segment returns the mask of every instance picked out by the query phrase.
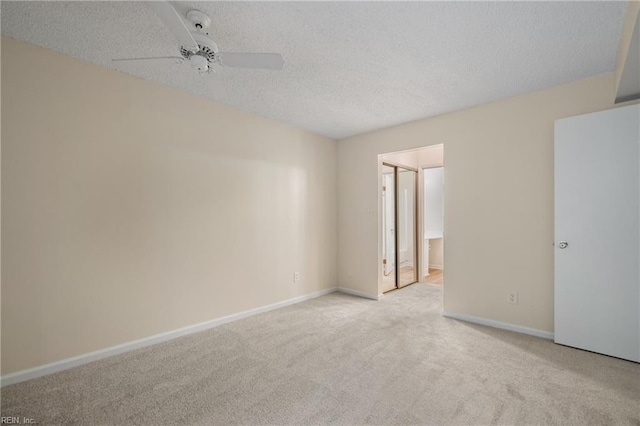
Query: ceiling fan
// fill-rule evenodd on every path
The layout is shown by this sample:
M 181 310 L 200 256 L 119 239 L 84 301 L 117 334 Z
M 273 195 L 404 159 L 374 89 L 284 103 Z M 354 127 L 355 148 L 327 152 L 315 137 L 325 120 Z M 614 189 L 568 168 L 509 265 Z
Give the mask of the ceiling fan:
M 195 29 L 190 31 L 172 5 L 165 0 L 146 2 L 173 34 L 180 44 L 180 56 L 136 58 L 113 59 L 114 62 L 157 61 L 172 61 L 181 63 L 188 61 L 200 74 L 214 72 L 213 66 L 217 64 L 229 67 L 251 68 L 277 70 L 282 70 L 284 62 L 281 55 L 277 53 L 253 53 L 221 52 L 215 42 L 210 38 L 206 32 L 211 23 L 211 19 L 204 13 L 198 10 L 190 10 L 185 17 Z

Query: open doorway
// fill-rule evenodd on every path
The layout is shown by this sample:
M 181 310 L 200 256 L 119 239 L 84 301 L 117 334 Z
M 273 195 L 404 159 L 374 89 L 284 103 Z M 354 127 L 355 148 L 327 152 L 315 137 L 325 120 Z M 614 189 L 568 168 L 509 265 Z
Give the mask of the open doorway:
M 423 259 L 422 280 L 427 283 L 442 285 L 444 273 L 444 228 L 443 224 L 444 210 L 444 170 L 442 166 L 434 167 L 423 167 L 422 172 L 423 215 L 422 213 L 423 227 Z
M 379 155 L 379 181 L 380 185 L 379 222 L 379 290 L 380 294 L 417 282 L 444 285 L 444 225 L 443 220 L 444 198 L 444 161 L 443 144 L 411 150 Z

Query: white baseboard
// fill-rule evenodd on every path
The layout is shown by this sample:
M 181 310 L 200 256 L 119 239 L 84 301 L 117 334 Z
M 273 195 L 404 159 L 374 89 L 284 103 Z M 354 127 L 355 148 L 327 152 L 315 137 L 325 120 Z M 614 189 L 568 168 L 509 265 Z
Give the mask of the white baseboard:
M 380 300 L 380 295 L 374 295 L 351 289 L 342 287 L 338 287 L 336 291 L 351 295 L 369 299 L 376 300 Z
M 338 287 L 334 287 L 264 306 L 178 329 L 95 351 L 36 367 L 8 374 L 0 377 L 0 386 L 5 386 L 48 375 L 112 356 L 177 338 L 183 336 L 213 328 L 231 322 L 301 302 L 337 291 Z
M 429 266 L 425 272 L 424 271 L 423 276 L 428 276 L 430 275 L 428 271 L 430 270 L 428 269 L 444 270 L 443 265 L 429 265 Z
M 469 315 L 443 311 L 442 315 L 449 318 L 455 319 L 478 324 L 525 334 L 552 340 L 554 339 L 554 333 L 517 325 Z

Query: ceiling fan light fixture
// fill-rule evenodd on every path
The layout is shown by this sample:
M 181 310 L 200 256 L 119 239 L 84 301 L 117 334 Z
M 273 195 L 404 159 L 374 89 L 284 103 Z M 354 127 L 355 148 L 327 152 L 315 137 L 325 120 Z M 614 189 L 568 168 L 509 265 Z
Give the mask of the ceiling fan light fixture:
M 200 72 L 207 72 L 209 68 L 208 61 L 206 58 L 198 54 L 194 54 L 189 57 L 189 58 L 192 68 L 196 69 Z

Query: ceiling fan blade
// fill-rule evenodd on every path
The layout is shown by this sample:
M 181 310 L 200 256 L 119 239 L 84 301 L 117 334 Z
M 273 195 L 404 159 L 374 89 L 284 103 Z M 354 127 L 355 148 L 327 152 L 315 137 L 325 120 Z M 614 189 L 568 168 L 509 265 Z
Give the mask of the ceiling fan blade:
M 284 62 L 282 56 L 276 53 L 246 53 L 224 52 L 220 52 L 219 60 L 223 65 L 231 67 L 256 68 L 278 70 L 282 70 Z
M 200 48 L 176 11 L 168 1 L 162 0 L 158 1 L 148 1 L 147 3 L 150 7 L 164 23 L 177 39 L 184 48 L 193 52 L 197 52 Z
M 175 56 L 169 56 L 165 57 L 152 57 L 136 58 L 132 58 L 112 59 L 112 62 L 143 62 L 158 61 L 167 63 L 172 62 L 176 63 L 177 62 L 181 62 L 185 60 L 183 57 Z

